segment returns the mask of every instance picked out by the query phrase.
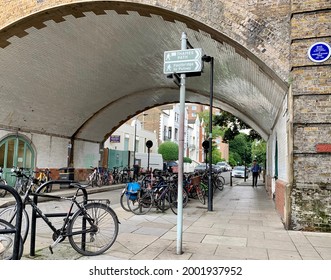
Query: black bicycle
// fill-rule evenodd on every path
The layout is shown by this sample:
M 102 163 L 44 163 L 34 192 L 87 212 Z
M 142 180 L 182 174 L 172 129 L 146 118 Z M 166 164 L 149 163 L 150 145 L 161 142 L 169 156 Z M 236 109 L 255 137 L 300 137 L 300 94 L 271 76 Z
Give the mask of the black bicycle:
M 71 183 L 70 186 L 77 189 L 71 197 L 64 197 L 41 193 L 41 189 L 46 187 L 53 181 L 49 181 L 38 188 L 34 194 L 32 191 L 32 184 L 28 185 L 26 192 L 22 199 L 24 207 L 28 203 L 32 208 L 37 213 L 53 232 L 52 238 L 54 242 L 48 247 L 53 254 L 53 248 L 67 237 L 72 247 L 79 253 L 86 256 L 93 256 L 102 254 L 112 246 L 117 237 L 119 229 L 119 221 L 117 215 L 110 206 L 110 200 L 89 200 L 78 203 L 77 198 L 80 191 L 84 192 L 86 187 L 76 183 Z M 34 202 L 30 195 L 46 197 L 54 199 L 69 200 L 71 204 L 67 213 L 63 221 L 63 225 L 59 229 L 55 228 L 48 218 Z M 15 206 L 9 206 L 0 212 L 0 219 L 5 220 L 11 224 L 15 224 L 17 211 Z M 23 209 L 21 234 L 23 242 L 25 241 L 29 228 L 28 216 L 25 209 Z M 75 206 L 77 209 L 73 210 Z
M 0 184 L 5 185 L 7 185 L 7 183 L 5 179 L 3 177 L 2 179 L 3 169 L 4 168 L 0 167 Z M 0 197 L 5 197 L 7 193 L 8 192 L 4 189 L 1 189 L 0 187 Z
M 126 193 L 127 199 L 127 204 L 129 209 L 134 213 L 138 215 L 146 214 L 150 211 L 153 206 L 162 211 L 163 212 L 170 208 L 174 214 L 177 214 L 178 200 L 178 188 L 176 182 L 172 177 L 165 179 L 160 175 L 156 175 L 151 176 L 151 175 L 145 177 L 141 184 L 141 188 L 132 191 L 128 189 Z M 183 207 L 187 206 L 188 199 L 187 191 L 183 189 Z

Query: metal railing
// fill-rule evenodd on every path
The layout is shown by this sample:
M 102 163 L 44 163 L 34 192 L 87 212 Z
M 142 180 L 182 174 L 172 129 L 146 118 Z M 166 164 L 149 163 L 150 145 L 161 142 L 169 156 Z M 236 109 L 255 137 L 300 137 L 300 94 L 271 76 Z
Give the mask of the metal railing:
M 12 194 L 16 202 L 16 208 L 17 213 L 16 216 L 16 223 L 12 229 L 0 229 L 0 235 L 3 234 L 7 234 L 14 233 L 13 253 L 12 258 L 13 260 L 17 260 L 21 258 L 19 252 L 20 250 L 21 234 L 22 215 L 23 209 L 23 203 L 21 198 L 17 191 L 12 187 L 7 185 L 4 185 L 0 184 L 0 188 L 5 189 L 8 193 Z

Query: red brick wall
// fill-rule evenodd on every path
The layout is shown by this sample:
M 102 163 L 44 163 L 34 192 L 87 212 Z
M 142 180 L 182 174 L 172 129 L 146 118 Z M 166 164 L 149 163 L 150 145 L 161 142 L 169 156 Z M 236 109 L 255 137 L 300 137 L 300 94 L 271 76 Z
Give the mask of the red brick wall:
M 276 209 L 279 214 L 284 221 L 285 218 L 284 211 L 285 203 L 286 187 L 286 183 L 280 180 L 276 180 L 275 195 L 275 203 Z

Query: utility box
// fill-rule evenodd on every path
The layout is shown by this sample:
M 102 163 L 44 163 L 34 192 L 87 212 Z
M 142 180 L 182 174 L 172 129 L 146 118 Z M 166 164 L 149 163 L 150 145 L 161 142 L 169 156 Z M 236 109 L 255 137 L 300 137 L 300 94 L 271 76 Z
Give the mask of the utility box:
M 74 173 L 75 169 L 71 167 L 64 167 L 59 169 L 60 173 L 59 174 L 59 180 L 74 180 Z M 69 186 L 69 184 L 60 184 L 60 189 L 63 188 L 68 188 Z

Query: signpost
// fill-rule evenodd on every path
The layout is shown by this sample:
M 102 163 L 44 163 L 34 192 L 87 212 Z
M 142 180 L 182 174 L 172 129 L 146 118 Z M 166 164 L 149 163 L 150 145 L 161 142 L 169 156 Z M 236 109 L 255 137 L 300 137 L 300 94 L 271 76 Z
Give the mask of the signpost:
M 178 84 L 180 87 L 180 107 L 179 130 L 179 140 L 178 163 L 178 181 L 177 214 L 177 255 L 183 254 L 182 247 L 183 218 L 183 184 L 184 178 L 183 173 L 184 165 L 183 167 L 184 151 L 184 131 L 185 109 L 185 101 L 186 79 L 188 73 L 198 72 L 202 71 L 202 48 L 192 49 L 187 49 L 187 35 L 183 31 L 181 39 L 181 50 L 165 51 L 164 54 L 164 74 L 180 74 L 180 81 Z
M 164 74 L 180 73 L 184 73 L 201 72 L 202 70 L 202 48 L 198 48 L 194 49 L 177 50 L 169 51 L 164 51 Z

